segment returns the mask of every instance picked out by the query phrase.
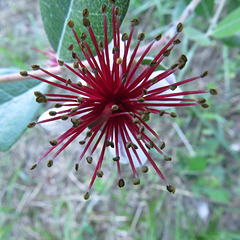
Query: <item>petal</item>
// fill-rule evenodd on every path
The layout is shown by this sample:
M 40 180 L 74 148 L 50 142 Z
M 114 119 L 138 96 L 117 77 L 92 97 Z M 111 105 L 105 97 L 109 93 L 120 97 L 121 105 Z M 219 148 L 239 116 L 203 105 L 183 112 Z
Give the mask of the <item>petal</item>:
M 174 75 L 172 74 L 158 82 L 149 88 L 148 90 L 155 90 L 155 89 L 170 85 L 176 83 L 176 79 Z M 162 94 L 167 94 L 183 92 L 182 91 L 180 87 L 178 87 L 174 90 L 170 90 L 170 89 L 163 92 Z M 151 79 L 164 72 L 165 71 L 160 70 L 158 71 L 153 72 L 149 78 Z M 153 108 L 160 110 L 167 109 L 170 107 L 155 107 Z M 164 101 L 164 103 L 180 103 L 180 101 Z M 158 103 L 161 101 L 151 101 L 151 103 Z M 185 96 L 178 96 L 175 98 L 182 98 Z M 159 95 L 161 95 L 160 93 Z M 174 98 L 173 96 L 172 98 Z
M 72 127 L 72 124 L 70 118 L 65 121 L 61 120 L 62 119 L 52 121 L 39 124 L 42 127 L 46 130 L 50 132 L 57 133 L 57 135 L 60 135 L 67 131 L 68 129 Z M 51 111 L 56 111 L 56 112 L 65 110 L 69 109 L 69 107 L 63 106 L 60 108 L 53 108 L 49 109 L 46 111 L 39 117 L 38 122 L 56 117 L 57 116 L 50 116 L 49 113 Z

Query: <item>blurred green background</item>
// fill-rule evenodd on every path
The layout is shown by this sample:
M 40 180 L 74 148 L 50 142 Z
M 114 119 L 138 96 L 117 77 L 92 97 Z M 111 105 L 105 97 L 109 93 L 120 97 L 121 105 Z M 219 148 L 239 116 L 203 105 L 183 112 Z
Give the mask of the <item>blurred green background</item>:
M 131 172 L 128 165 L 122 167 L 127 186 L 120 190 L 115 185 L 117 171 L 112 169 L 110 154 L 105 157 L 104 168 L 104 178 L 96 180 L 89 201 L 84 201 L 82 196 L 87 189 L 94 167 L 83 164 L 77 174 L 72 168 L 79 155 L 76 144 L 64 151 L 57 161 L 53 168 L 49 169 L 43 164 L 32 173 L 28 168 L 48 149 L 48 142 L 52 137 L 42 129 L 28 130 L 8 152 L 0 153 L 0 239 L 36 239 L 43 240 L 68 239 L 141 240 L 178 240 L 182 239 L 201 240 L 240 240 L 240 180 L 239 176 L 240 164 L 240 127 L 239 76 L 240 54 L 239 56 L 240 34 L 232 28 L 228 36 L 217 35 L 216 28 L 219 22 L 240 7 L 240 1 L 202 0 L 200 4 L 184 23 L 185 28 L 181 36 L 182 43 L 164 63 L 169 67 L 181 53 L 187 54 L 189 60 L 186 68 L 176 75 L 178 80 L 200 74 L 206 70 L 210 72 L 208 77 L 189 85 L 184 89 L 218 88 L 219 96 L 207 98 L 211 107 L 205 110 L 198 107 L 177 110 L 179 117 L 175 119 L 165 118 L 160 122 L 158 117 L 151 119 L 153 125 L 157 127 L 158 132 L 167 144 L 166 152 L 172 155 L 174 160 L 170 163 L 161 163 L 161 168 L 170 183 L 177 187 L 176 195 L 169 194 L 158 175 L 150 168 L 149 174 L 141 176 L 141 185 L 137 187 L 130 184 Z M 45 57 L 30 48 L 35 47 L 46 51 L 50 47 L 42 25 L 38 2 L 28 0 L 14 1 L 0 1 L 1 12 L 0 31 L 0 68 L 9 68 L 28 69 L 31 64 L 44 62 Z M 136 16 L 142 21 L 137 31 L 147 34 L 144 43 L 148 43 L 158 32 L 166 32 L 179 17 L 190 1 L 186 0 L 131 0 L 129 10 L 121 28 L 123 32 L 129 32 L 129 21 Z M 160 156 L 152 151 L 153 158 L 158 161 Z M 38 115 L 42 113 L 46 106 L 41 106 Z

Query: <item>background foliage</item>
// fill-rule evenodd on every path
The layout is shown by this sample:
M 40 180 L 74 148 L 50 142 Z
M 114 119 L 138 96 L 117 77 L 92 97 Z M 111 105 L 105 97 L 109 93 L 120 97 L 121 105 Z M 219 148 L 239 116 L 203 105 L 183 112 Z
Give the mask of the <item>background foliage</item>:
M 189 57 L 188 67 L 176 75 L 178 79 L 197 75 L 206 69 L 210 70 L 210 76 L 204 81 L 196 83 L 196 89 L 206 86 L 217 88 L 220 95 L 207 101 L 212 105 L 208 110 L 193 108 L 178 111 L 179 119 L 159 123 L 159 119 L 152 119 L 152 123 L 159 126 L 158 131 L 167 143 L 167 151 L 174 157 L 174 162 L 162 166 L 165 175 L 177 188 L 177 195 L 169 195 L 152 169 L 143 179 L 142 183 L 138 188 L 128 185 L 121 191 L 113 185 L 117 174 L 112 168 L 111 163 L 105 162 L 105 178 L 97 181 L 90 200 L 86 202 L 81 198 L 89 182 L 89 167 L 82 166 L 80 176 L 72 170 L 72 163 L 79 154 L 74 146 L 63 154 L 54 168 L 50 169 L 43 165 L 34 172 L 29 172 L 29 168 L 45 150 L 51 137 L 41 128 L 28 132 L 6 153 L 1 153 L 0 172 L 0 239 L 135 239 L 182 239 L 211 240 L 240 239 L 239 224 L 240 220 L 239 159 L 240 146 L 239 133 L 240 129 L 239 118 L 240 113 L 239 94 L 239 48 L 240 44 L 239 23 L 240 1 L 202 0 L 200 4 L 184 23 L 185 28 L 181 37 L 182 43 L 174 54 L 170 56 L 166 65 L 172 64 L 179 54 L 184 53 Z M 0 23 L 1 33 L 0 55 L 1 59 L 1 68 L 26 68 L 33 63 L 43 62 L 45 57 L 30 49 L 34 47 L 45 50 L 50 48 L 41 22 L 39 6 L 32 1 L 24 0 L 20 2 L 10 1 L 1 6 L 3 19 Z M 125 20 L 122 25 L 122 32 L 129 32 L 129 20 L 139 16 L 141 23 L 137 30 L 146 33 L 145 43 L 149 42 L 157 33 L 166 31 L 178 18 L 191 0 L 154 0 L 150 1 L 132 0 Z M 27 117 L 31 119 L 37 110 L 37 106 L 31 107 L 29 114 L 24 110 L 25 102 L 17 101 L 13 107 L 12 102 L 17 97 L 26 100 L 29 88 L 35 87 L 36 82 L 20 83 L 9 86 L 0 84 L 1 141 L 3 137 L 3 124 Z M 17 123 L 8 125 L 13 136 L 20 136 L 25 128 Z M 132 175 L 127 166 L 123 166 L 126 178 Z M 15 108 L 23 110 L 16 116 Z M 12 131 L 18 128 L 19 134 Z M 157 161 L 159 156 L 152 154 Z M 44 112 L 42 107 L 37 113 Z M 1 148 L 5 140 L 0 143 Z

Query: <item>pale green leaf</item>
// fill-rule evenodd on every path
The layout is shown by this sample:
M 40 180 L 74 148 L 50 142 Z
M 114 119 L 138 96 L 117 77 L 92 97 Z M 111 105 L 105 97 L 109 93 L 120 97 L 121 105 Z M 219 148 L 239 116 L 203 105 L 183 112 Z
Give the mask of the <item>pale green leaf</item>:
M 209 46 L 211 44 L 211 40 L 205 35 L 206 34 L 192 27 L 185 27 L 184 30 L 184 34 L 190 39 L 198 43 L 203 46 Z
M 240 7 L 239 7 L 224 18 L 216 27 L 213 31 L 212 34 L 213 37 L 218 38 L 223 38 L 231 36 L 240 31 Z
M 39 81 L 35 80 L 26 80 L 24 81 L 15 82 L 11 83 L 1 83 L 0 86 L 0 122 L 0 151 L 7 151 L 19 138 L 22 134 L 26 128 L 26 125 L 32 120 L 36 113 L 38 109 L 39 105 L 35 102 L 35 98 L 33 92 L 38 90 L 39 91 L 45 91 L 48 86 L 44 83 L 39 84 Z

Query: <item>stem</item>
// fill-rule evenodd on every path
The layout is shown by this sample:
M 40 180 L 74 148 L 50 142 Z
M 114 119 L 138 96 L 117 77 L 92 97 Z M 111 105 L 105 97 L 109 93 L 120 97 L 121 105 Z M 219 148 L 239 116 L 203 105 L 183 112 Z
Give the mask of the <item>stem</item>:
M 179 22 L 184 22 L 184 21 L 194 10 L 201 1 L 202 0 L 192 0 L 185 9 L 179 18 L 173 25 L 163 36 L 159 41 L 155 43 L 151 49 L 151 51 L 153 51 L 155 50 L 166 43 L 169 39 L 173 37 L 176 32 L 176 27 Z M 138 57 L 142 55 L 145 50 L 147 46 L 148 45 L 145 45 L 140 48 L 139 49 L 136 55 L 136 57 Z

